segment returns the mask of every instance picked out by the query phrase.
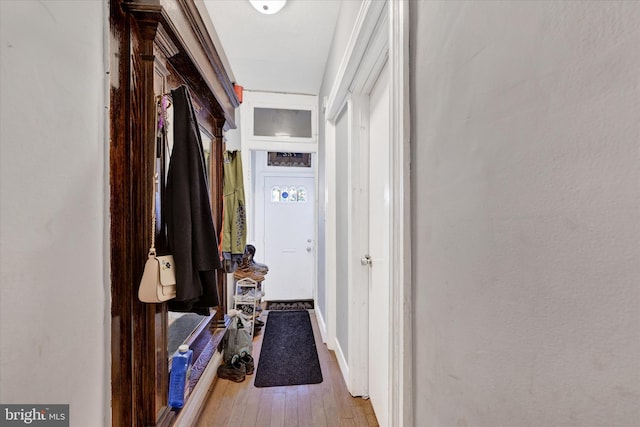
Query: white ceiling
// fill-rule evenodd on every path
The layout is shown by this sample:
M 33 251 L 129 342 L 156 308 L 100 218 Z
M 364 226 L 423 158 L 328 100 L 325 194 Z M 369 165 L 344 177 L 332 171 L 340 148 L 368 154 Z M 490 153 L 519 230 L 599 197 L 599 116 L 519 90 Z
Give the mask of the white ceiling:
M 334 31 L 341 0 L 288 0 L 284 8 L 275 15 L 267 15 L 260 13 L 251 6 L 248 0 L 203 0 L 231 68 L 236 83 L 248 90 L 308 94 L 318 95 Z

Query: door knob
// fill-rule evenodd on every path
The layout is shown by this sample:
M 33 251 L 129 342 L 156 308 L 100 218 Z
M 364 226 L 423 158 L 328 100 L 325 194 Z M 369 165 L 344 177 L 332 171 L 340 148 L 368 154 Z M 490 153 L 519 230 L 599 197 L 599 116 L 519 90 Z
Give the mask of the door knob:
M 361 258 L 361 264 L 364 266 L 371 266 L 372 264 L 372 260 L 371 258 L 368 254 Z
M 307 252 L 311 252 L 312 248 L 310 247 L 308 247 L 306 248 Z

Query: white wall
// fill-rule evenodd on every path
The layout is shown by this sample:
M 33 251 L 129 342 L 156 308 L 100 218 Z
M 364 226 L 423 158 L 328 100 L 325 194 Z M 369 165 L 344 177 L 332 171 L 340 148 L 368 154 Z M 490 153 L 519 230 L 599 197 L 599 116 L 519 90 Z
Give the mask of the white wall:
M 110 425 L 109 296 L 107 249 L 106 143 L 105 132 L 106 117 L 104 38 L 107 19 L 106 1 L 19 1 L 1 0 L 0 5 L 1 57 L 0 162 L 1 225 L 0 348 L 0 403 L 70 403 L 71 426 Z
M 415 359 L 415 419 L 428 426 L 633 426 L 640 420 L 640 76 L 640 2 L 455 2 L 415 1 L 411 3 L 412 97 L 412 190 Z
M 231 151 L 236 151 L 241 149 L 241 110 L 239 107 L 235 112 L 235 120 L 237 127 L 234 129 L 230 129 L 224 133 L 225 140 L 225 146 L 226 150 Z
M 327 283 L 330 278 L 325 277 L 327 247 L 326 246 L 325 231 L 327 202 L 327 195 L 325 191 L 327 183 L 324 171 L 326 167 L 326 151 L 325 116 L 323 108 L 324 97 L 328 97 L 337 75 L 338 70 L 344 55 L 362 0 L 342 1 L 324 74 L 319 96 L 319 136 L 318 159 L 319 203 L 318 210 L 319 214 L 318 223 L 318 299 L 316 309 L 320 311 L 323 318 L 327 320 L 327 303 L 326 299 Z

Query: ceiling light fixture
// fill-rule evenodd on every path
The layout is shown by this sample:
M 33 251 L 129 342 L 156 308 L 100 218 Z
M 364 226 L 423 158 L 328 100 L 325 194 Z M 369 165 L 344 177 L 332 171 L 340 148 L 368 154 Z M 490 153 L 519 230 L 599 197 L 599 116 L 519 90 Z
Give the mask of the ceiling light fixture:
M 264 14 L 274 14 L 281 10 L 286 4 L 286 0 L 248 0 L 255 9 Z

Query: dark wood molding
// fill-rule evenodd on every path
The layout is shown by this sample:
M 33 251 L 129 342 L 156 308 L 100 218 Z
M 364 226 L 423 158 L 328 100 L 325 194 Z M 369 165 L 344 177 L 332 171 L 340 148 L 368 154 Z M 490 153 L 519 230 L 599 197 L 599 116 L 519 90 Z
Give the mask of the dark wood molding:
M 185 53 L 189 60 L 198 70 L 201 77 L 222 110 L 224 117 L 229 123 L 232 129 L 236 127 L 235 118 L 235 109 L 239 104 L 232 84 L 217 52 L 200 14 L 193 0 L 159 0 L 163 8 L 161 23 L 181 51 Z
M 143 40 L 153 43 L 157 31 L 158 25 L 162 11 L 162 7 L 156 2 L 130 1 L 125 1 L 123 4 L 123 8 L 128 12 L 134 16 L 138 26 Z
M 131 212 L 129 208 L 131 204 L 131 176 L 129 172 L 131 168 L 130 147 L 130 123 L 128 119 L 130 108 L 130 100 L 128 95 L 130 86 L 130 62 L 127 55 L 131 48 L 130 23 L 119 2 L 110 1 L 110 12 L 111 52 L 115 53 L 110 59 L 110 182 L 111 286 L 111 352 L 112 426 L 135 426 L 131 410 L 133 403 L 133 388 L 130 386 L 133 380 L 132 358 L 130 353 L 133 329 L 133 311 L 130 293 L 131 284 L 134 280 L 133 263 L 130 259 L 131 249 L 125 242 L 132 234 Z
M 225 331 L 223 328 L 218 328 L 213 324 L 206 334 L 201 334 L 200 339 L 205 341 L 205 344 L 198 356 L 194 361 L 192 371 L 190 382 L 190 387 L 192 391 L 197 384 L 216 351 L 219 351 Z
M 210 183 L 214 224 L 219 231 L 222 224 L 222 126 L 230 119 L 233 124 L 235 103 L 222 88 L 231 85 L 226 74 L 214 73 L 210 62 L 208 68 L 193 59 L 190 52 L 206 52 L 201 39 L 194 36 L 194 10 L 193 0 L 170 1 L 158 0 L 111 0 L 109 16 L 111 37 L 110 140 L 111 285 L 112 425 L 129 427 L 170 425 L 176 413 L 167 406 L 168 379 L 167 330 L 167 304 L 141 304 L 137 298 L 137 291 L 150 241 L 150 202 L 154 193 L 153 177 L 154 169 L 153 149 L 155 142 L 155 99 L 158 94 L 184 84 L 189 85 L 195 101 L 200 107 L 198 122 L 212 136 Z M 197 363 L 200 370 L 210 360 L 213 337 L 218 337 L 224 330 L 216 330 L 217 320 L 227 309 L 223 303 L 209 323 L 214 328 L 204 327 L 193 344 L 199 346 Z M 220 296 L 223 302 L 226 276 L 218 272 Z
M 215 214 L 214 221 L 217 227 L 221 227 L 223 219 L 223 167 L 211 169 L 211 182 L 215 182 L 218 187 L 214 190 L 212 187 L 212 198 L 213 211 Z M 221 165 L 223 164 L 224 147 L 223 128 L 225 122 L 225 118 L 216 118 L 214 125 L 214 134 L 213 145 L 215 148 L 212 152 L 212 160 Z M 229 310 L 226 306 L 227 298 L 227 288 L 226 273 L 222 270 L 218 270 L 218 294 L 225 308 L 218 312 L 216 318 L 218 327 L 221 327 L 221 322 L 224 318 L 224 314 Z
M 175 45 L 168 34 L 164 28 L 160 23 L 158 30 L 156 41 L 157 45 L 160 49 L 166 58 L 171 58 L 179 53 L 179 49 Z

